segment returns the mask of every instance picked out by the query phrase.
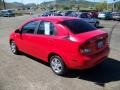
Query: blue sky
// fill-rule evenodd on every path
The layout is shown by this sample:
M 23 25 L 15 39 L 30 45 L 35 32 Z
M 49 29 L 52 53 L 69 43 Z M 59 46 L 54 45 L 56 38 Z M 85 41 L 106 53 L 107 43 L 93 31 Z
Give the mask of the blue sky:
M 7 2 L 21 2 L 25 4 L 29 3 L 33 3 L 40 4 L 40 3 L 46 1 L 44 2 L 49 1 L 54 1 L 52 0 L 4 0 Z M 113 0 L 106 0 L 109 2 L 113 2 Z M 98 2 L 100 1 L 104 1 L 102 0 L 94 0 Z M 89 1 L 95 1 L 93 0 L 86 0 Z M 120 0 L 115 0 L 118 1 Z

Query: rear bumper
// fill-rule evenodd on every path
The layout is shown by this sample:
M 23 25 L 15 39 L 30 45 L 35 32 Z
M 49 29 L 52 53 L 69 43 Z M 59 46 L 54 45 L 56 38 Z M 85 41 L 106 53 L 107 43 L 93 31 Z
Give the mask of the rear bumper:
M 120 17 L 116 17 L 118 16 L 114 17 L 113 18 L 113 19 L 118 20 L 120 20 Z
M 79 58 L 72 60 L 74 59 L 71 60 L 68 67 L 71 69 L 79 69 L 83 70 L 84 69 L 88 69 L 93 67 L 100 63 L 106 59 L 107 59 L 108 55 L 109 55 L 109 51 L 110 51 L 108 47 L 107 49 L 106 49 L 101 52 L 99 52 L 99 53 L 92 56 L 83 56 L 82 58 L 79 56 L 78 55 Z
M 107 17 L 97 17 L 100 19 L 105 19 Z

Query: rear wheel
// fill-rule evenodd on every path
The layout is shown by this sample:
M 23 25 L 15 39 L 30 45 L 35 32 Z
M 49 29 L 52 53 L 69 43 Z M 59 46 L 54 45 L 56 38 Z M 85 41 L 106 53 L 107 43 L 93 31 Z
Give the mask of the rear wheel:
M 65 75 L 67 71 L 67 69 L 63 61 L 59 56 L 55 55 L 51 57 L 50 60 L 50 66 L 53 72 L 58 75 Z
M 19 54 L 19 51 L 15 43 L 16 42 L 12 40 L 10 43 L 10 47 L 13 54 Z

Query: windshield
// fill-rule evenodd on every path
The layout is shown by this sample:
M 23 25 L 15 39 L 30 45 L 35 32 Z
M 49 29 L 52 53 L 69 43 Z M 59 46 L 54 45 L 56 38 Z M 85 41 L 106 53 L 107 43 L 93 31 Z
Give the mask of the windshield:
M 96 28 L 88 23 L 82 20 L 78 19 L 73 19 L 75 20 L 67 20 L 62 22 L 62 25 L 67 26 L 70 30 L 72 33 L 77 34 L 91 31 L 96 30 Z

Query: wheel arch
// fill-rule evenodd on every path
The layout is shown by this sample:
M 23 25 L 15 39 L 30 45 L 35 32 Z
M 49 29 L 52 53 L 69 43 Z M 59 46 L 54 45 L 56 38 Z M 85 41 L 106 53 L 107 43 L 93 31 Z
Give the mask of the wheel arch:
M 13 39 L 10 39 L 9 42 L 10 44 L 12 40 L 13 42 Z
M 59 54 L 52 52 L 48 54 L 48 59 L 47 57 L 48 61 L 49 62 L 50 62 L 50 58 L 55 55 L 60 56 L 58 57 L 62 58 Z
M 49 64 L 50 62 L 50 58 L 55 55 L 59 56 L 63 61 L 66 67 L 67 65 L 68 67 L 68 63 L 69 62 L 65 61 L 65 57 L 59 54 L 60 53 L 51 52 L 50 54 L 49 52 L 48 59 L 47 57 Z

